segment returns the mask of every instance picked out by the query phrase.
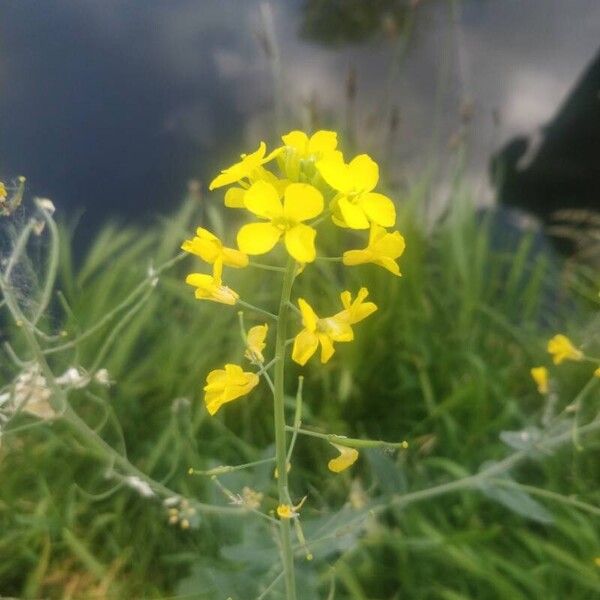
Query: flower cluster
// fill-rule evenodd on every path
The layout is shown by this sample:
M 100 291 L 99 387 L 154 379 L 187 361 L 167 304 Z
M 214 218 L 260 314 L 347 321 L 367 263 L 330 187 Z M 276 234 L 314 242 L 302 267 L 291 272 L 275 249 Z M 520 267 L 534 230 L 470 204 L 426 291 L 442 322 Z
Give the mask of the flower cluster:
M 547 343 L 547 351 L 552 358 L 554 365 L 559 365 L 566 361 L 574 361 L 579 362 L 585 360 L 599 365 L 593 372 L 593 376 L 600 378 L 600 364 L 600 360 L 587 357 L 581 349 L 576 346 L 568 337 L 563 334 L 555 334 Z M 551 388 L 550 383 L 550 374 L 548 368 L 544 366 L 537 366 L 530 370 L 531 376 L 535 383 L 540 394 L 545 395 L 549 393 Z
M 397 260 L 404 253 L 405 243 L 401 233 L 392 229 L 396 222 L 396 209 L 391 199 L 376 190 L 379 182 L 379 169 L 376 162 L 365 153 L 346 160 L 339 148 L 336 132 L 321 130 L 310 136 L 301 131 L 292 131 L 281 137 L 282 145 L 269 152 L 263 141 L 254 152 L 241 155 L 239 161 L 224 169 L 209 184 L 210 191 L 225 188 L 224 203 L 227 208 L 244 210 L 250 221 L 241 225 L 235 236 L 235 247 L 229 247 L 209 230 L 199 226 L 194 237 L 185 241 L 181 248 L 212 266 L 212 273 L 191 273 L 185 281 L 195 288 L 195 298 L 230 305 L 239 303 L 248 308 L 254 308 L 223 282 L 225 268 L 265 267 L 252 262 L 252 257 L 266 254 L 280 246 L 288 256 L 286 267 L 270 265 L 266 268 L 290 272 L 294 278 L 308 265 L 321 258 L 338 261 L 347 266 L 374 264 L 398 276 L 402 275 Z M 320 348 L 320 362 L 327 363 L 335 353 L 335 344 L 351 342 L 355 337 L 354 326 L 377 310 L 376 304 L 366 300 L 370 293 L 362 286 L 355 295 L 349 289 L 340 293 L 341 307 L 332 316 L 319 317 L 312 306 L 312 300 L 298 297 L 292 306 L 298 314 L 298 329 L 293 338 L 290 358 L 303 367 Z M 258 371 L 247 371 L 240 365 L 228 364 L 209 373 L 206 380 L 204 401 L 209 414 L 214 415 L 223 405 L 247 394 L 258 385 L 260 376 L 269 380 L 268 368 L 282 356 L 276 355 L 270 363 L 265 361 L 269 328 L 267 324 L 257 325 L 245 331 L 242 317 L 242 336 L 246 345 L 244 356 Z M 326 223 L 366 236 L 362 246 L 348 249 L 339 257 L 322 257 L 318 237 Z M 335 446 L 341 455 L 329 461 L 330 470 L 341 473 L 358 459 L 358 450 L 344 446 Z M 289 504 L 289 515 L 300 509 Z M 283 508 L 278 516 L 286 518 Z

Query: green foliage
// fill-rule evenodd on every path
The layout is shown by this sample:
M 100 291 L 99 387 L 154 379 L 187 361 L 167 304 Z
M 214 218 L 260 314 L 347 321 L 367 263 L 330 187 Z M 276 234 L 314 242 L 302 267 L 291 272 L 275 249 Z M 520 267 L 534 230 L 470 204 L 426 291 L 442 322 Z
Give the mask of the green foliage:
M 543 344 L 550 334 L 590 321 L 591 289 L 599 290 L 597 276 L 586 271 L 574 284 L 583 294 L 572 295 L 562 288 L 558 268 L 545 253 L 531 259 L 532 238 L 525 235 L 511 251 L 493 249 L 488 224 L 477 219 L 465 191 L 455 190 L 451 212 L 428 235 L 418 216 L 419 195 L 401 200 L 398 228 L 408 241 L 399 281 L 373 267 L 342 268 L 338 263 L 319 262 L 298 279 L 299 290 L 325 315 L 339 300 L 323 290 L 323 277 L 335 284 L 327 287 L 355 290 L 363 283 L 380 309 L 379 317 L 358 326 L 355 343 L 341 345 L 326 367 L 307 368 L 303 426 L 344 435 L 409 441 L 409 448 L 395 453 L 367 450 L 352 471 L 335 476 L 325 469 L 332 450 L 326 442 L 299 436 L 291 497 L 310 495 L 301 517 L 314 559 L 301 566 L 298 577 L 303 599 L 328 598 L 347 600 L 390 598 L 593 598 L 600 592 L 600 570 L 594 563 L 600 544 L 597 516 L 577 506 L 511 486 L 517 480 L 562 498 L 574 495 L 591 505 L 598 504 L 598 438 L 585 439 L 585 453 L 572 445 L 555 456 L 541 458 L 535 454 L 509 478 L 418 503 L 386 505 L 391 498 L 476 473 L 485 461 L 498 461 L 514 451 L 525 451 L 516 432 L 537 430 L 544 408 L 529 375 L 529 367 L 546 361 Z M 197 206 L 188 201 L 174 217 L 144 230 L 107 226 L 77 266 L 64 230 L 56 296 L 47 322 L 75 339 L 93 326 L 98 329 L 69 348 L 49 356 L 57 373 L 72 365 L 107 369 L 115 383 L 108 389 L 81 390 L 70 395 L 77 412 L 143 471 L 181 493 L 201 501 L 223 503 L 223 494 L 208 478 L 187 476 L 189 466 L 200 470 L 272 457 L 270 396 L 260 389 L 209 419 L 202 405 L 202 382 L 208 371 L 243 355 L 234 309 L 197 301 L 182 279 L 199 265 L 190 256 L 159 276 L 156 288 L 139 283 L 153 279 L 151 270 L 177 254 L 180 243 L 201 220 Z M 168 524 L 168 513 L 158 500 L 144 498 L 112 476 L 110 465 L 96 459 L 59 421 L 3 435 L 0 450 L 0 593 L 22 597 L 123 598 L 255 598 L 279 575 L 270 526 L 259 521 L 206 517 L 188 531 Z M 227 285 L 271 311 L 280 292 L 278 274 L 247 269 L 227 272 Z M 223 485 L 238 494 L 245 485 L 267 492 L 262 506 L 273 509 L 271 464 L 219 478 Z M 557 372 L 561 411 L 590 375 L 577 365 L 566 365 Z M 584 399 L 592 413 L 598 409 L 597 388 Z M 9 427 L 33 426 L 32 418 L 21 415 Z M 263 322 L 260 317 L 246 312 L 247 326 Z M 217 231 L 227 225 L 210 221 L 203 224 Z M 271 598 L 281 597 L 281 587 L 275 583 Z

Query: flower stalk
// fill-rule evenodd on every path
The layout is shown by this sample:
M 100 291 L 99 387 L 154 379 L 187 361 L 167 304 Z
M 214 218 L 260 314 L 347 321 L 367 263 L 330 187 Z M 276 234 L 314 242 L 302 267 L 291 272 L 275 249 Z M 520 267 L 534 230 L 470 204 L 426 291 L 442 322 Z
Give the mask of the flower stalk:
M 274 420 L 278 495 L 280 505 L 287 505 L 291 504 L 288 485 L 286 436 L 286 426 L 284 404 L 285 355 L 288 318 L 290 313 L 289 305 L 294 278 L 296 261 L 289 257 L 283 279 L 278 315 L 275 349 L 274 386 Z M 282 518 L 279 523 L 281 551 L 287 600 L 296 600 L 295 576 L 290 521 Z

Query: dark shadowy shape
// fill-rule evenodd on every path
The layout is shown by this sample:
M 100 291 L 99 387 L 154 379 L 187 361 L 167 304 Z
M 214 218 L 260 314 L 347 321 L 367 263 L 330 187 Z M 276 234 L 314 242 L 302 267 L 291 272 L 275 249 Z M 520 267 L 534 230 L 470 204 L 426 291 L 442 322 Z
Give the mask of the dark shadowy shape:
M 402 28 L 408 13 L 418 2 L 411 0 L 306 0 L 303 9 L 303 18 L 300 31 L 302 37 L 327 45 L 338 45 L 362 42 L 382 33 L 392 35 Z
M 566 255 L 581 250 L 582 242 L 585 246 L 600 233 L 599 217 L 600 205 L 600 52 L 586 70 L 552 121 L 531 136 L 520 136 L 512 140 L 492 158 L 491 173 L 500 203 L 522 209 L 536 216 L 543 222 L 557 247 Z

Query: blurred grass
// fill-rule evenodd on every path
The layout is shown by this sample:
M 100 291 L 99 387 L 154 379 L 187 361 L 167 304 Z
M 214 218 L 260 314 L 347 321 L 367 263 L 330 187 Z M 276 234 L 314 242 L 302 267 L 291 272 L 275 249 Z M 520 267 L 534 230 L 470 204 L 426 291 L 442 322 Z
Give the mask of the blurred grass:
M 418 211 L 423 199 L 418 189 L 401 200 L 398 227 L 408 242 L 400 281 L 373 267 L 344 268 L 335 263 L 319 263 L 300 277 L 293 294 L 308 297 L 322 315 L 337 309 L 336 291 L 367 286 L 380 311 L 358 327 L 355 343 L 338 345 L 336 356 L 327 366 L 313 365 L 305 373 L 305 423 L 328 432 L 411 442 L 409 450 L 393 457 L 381 452 L 367 453 L 353 471 L 336 477 L 326 471 L 329 448 L 300 437 L 292 475 L 293 498 L 311 493 L 305 516 L 325 517 L 346 501 L 352 480 L 368 494 L 426 487 L 451 476 L 474 472 L 485 460 L 503 457 L 509 451 L 497 436 L 536 423 L 543 405 L 529 377 L 530 366 L 547 361 L 543 343 L 555 331 L 575 331 L 588 338 L 599 281 L 596 273 L 579 270 L 566 283 L 563 266 L 530 235 L 496 246 L 488 217 L 477 216 L 465 190 L 456 188 L 448 214 L 428 233 Z M 204 520 L 199 529 L 185 532 L 168 525 L 164 508 L 126 488 L 104 496 L 116 482 L 106 477 L 107 466 L 98 462 L 58 423 L 4 436 L 0 450 L 0 594 L 29 598 L 165 598 L 188 592 L 196 576 L 206 585 L 207 572 L 220 590 L 219 573 L 240 559 L 225 561 L 218 550 L 244 539 L 257 540 L 256 525 Z M 101 422 L 103 402 L 114 412 L 102 435 L 117 447 L 125 447 L 132 462 L 172 488 L 202 499 L 218 498 L 209 481 L 186 476 L 187 468 L 239 463 L 263 457 L 272 441 L 270 397 L 261 389 L 209 420 L 202 406 L 202 384 L 207 371 L 242 356 L 235 309 L 196 301 L 182 278 L 197 265 L 191 257 L 161 278 L 157 288 L 105 352 L 100 367 L 107 368 L 115 385 L 95 399 L 84 391 L 73 395 L 74 405 L 89 423 Z M 556 517 L 552 525 L 529 522 L 474 492 L 465 492 L 389 511 L 343 551 L 326 556 L 337 577 L 337 600 L 503 598 L 596 598 L 600 592 L 600 569 L 593 561 L 600 553 L 599 520 L 570 507 L 544 504 Z M 173 217 L 143 230 L 108 225 L 96 238 L 81 264 L 74 265 L 69 235 L 64 235 L 58 286 L 69 308 L 64 319 L 56 308 L 52 322 L 73 335 L 88 329 L 125 297 L 149 271 L 177 253 L 181 241 L 201 222 L 219 233 L 227 227 L 213 211 L 188 200 Z M 544 461 L 519 468 L 519 481 L 599 504 L 598 439 L 587 441 L 585 452 L 570 448 Z M 228 270 L 227 283 L 258 306 L 274 306 L 279 290 L 278 273 Z M 57 373 L 75 363 L 89 368 L 111 329 L 111 324 L 53 360 Z M 564 406 L 589 375 L 581 365 L 569 364 L 558 372 Z M 231 484 L 259 487 L 258 474 L 244 473 Z M 323 567 L 318 584 L 326 598 L 330 575 Z M 210 591 L 185 598 L 220 598 Z M 247 313 L 246 324 L 263 322 Z M 340 254 L 333 238 L 329 254 Z M 260 477 L 265 484 L 270 478 L 267 468 Z M 290 374 L 289 394 L 295 390 Z

